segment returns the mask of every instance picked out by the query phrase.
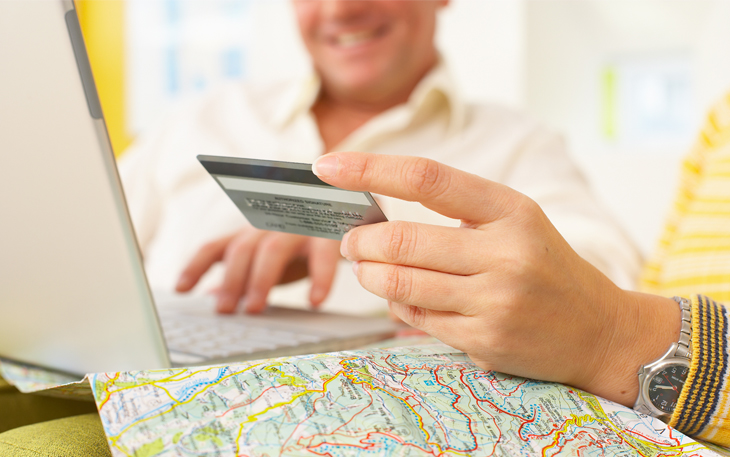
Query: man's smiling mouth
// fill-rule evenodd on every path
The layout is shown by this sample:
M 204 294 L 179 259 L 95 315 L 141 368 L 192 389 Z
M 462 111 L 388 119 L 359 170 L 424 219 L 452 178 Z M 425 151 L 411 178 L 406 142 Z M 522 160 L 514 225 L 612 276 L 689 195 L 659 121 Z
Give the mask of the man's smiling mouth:
M 387 31 L 387 25 L 351 33 L 340 33 L 330 38 L 330 43 L 341 48 L 350 48 L 365 44 L 371 41 L 373 41 L 383 36 Z

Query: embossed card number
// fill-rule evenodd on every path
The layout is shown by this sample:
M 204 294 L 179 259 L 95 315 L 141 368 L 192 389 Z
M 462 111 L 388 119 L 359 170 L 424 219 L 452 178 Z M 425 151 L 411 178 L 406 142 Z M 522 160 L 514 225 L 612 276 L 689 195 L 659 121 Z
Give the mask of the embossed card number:
M 323 182 L 311 171 L 311 165 L 296 163 L 199 155 L 198 159 L 253 226 L 260 229 L 341 240 L 346 232 L 357 226 L 386 221 L 387 219 L 369 192 L 359 192 L 340 189 Z

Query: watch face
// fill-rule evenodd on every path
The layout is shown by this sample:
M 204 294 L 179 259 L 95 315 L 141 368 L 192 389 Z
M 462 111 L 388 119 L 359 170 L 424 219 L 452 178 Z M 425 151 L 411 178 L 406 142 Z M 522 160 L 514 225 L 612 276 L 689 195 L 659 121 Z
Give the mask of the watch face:
M 650 381 L 648 391 L 649 398 L 652 404 L 658 409 L 666 413 L 671 413 L 673 412 L 690 368 L 679 364 L 672 364 L 664 367 L 653 376 Z

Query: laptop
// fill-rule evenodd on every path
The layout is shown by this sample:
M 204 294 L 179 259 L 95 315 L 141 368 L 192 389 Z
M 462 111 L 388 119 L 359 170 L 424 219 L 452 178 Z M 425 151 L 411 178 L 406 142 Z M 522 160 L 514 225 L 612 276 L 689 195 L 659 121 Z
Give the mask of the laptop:
M 163 368 L 348 349 L 387 338 L 395 333 L 398 326 L 387 319 L 337 315 L 320 312 L 271 307 L 261 315 L 216 315 L 211 299 L 196 297 L 167 297 L 165 306 L 157 306 L 146 280 L 143 263 L 125 201 L 73 3 L 59 0 L 2 0 L 0 6 L 0 225 L 0 357 L 74 374 Z

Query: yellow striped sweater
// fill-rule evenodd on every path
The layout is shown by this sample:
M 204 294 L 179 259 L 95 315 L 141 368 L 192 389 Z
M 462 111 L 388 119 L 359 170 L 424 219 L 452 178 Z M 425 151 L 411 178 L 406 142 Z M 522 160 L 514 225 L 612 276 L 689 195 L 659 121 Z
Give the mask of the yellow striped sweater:
M 728 340 L 728 309 L 719 303 L 730 304 L 730 93 L 711 111 L 697 143 L 683 164 L 680 189 L 656 254 L 646 266 L 641 283 L 644 291 L 660 295 L 692 297 L 692 359 L 690 372 L 670 424 L 686 434 L 725 446 L 730 446 L 730 372 L 728 368 L 729 345 Z

